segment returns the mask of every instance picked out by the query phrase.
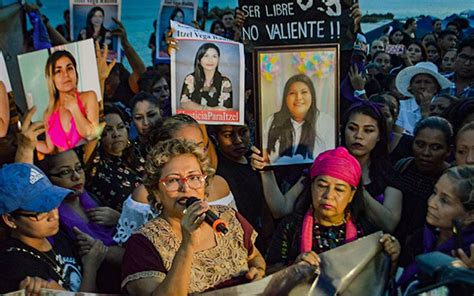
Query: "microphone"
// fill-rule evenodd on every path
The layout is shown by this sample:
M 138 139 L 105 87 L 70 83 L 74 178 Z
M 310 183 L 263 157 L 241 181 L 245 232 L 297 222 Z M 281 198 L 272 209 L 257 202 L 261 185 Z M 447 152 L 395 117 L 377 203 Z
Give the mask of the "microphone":
M 204 221 L 210 225 L 214 230 L 215 231 L 224 234 L 226 234 L 228 231 L 224 222 L 224 221 L 219 218 L 213 211 L 209 210 L 205 212 L 205 219 Z M 195 197 L 189 197 L 186 201 L 186 205 L 185 203 L 186 208 L 187 208 L 193 204 L 193 203 L 198 202 L 201 200 Z

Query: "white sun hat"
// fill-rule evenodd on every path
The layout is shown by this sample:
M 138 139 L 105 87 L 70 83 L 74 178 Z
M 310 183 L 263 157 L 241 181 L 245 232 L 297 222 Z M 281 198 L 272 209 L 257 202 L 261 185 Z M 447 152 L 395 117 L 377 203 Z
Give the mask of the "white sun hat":
M 440 87 L 440 90 L 450 87 L 451 81 L 439 74 L 437 66 L 431 62 L 418 62 L 415 66 L 411 66 L 407 67 L 399 72 L 396 78 L 396 86 L 399 92 L 405 96 L 410 97 L 414 95 L 408 90 L 410 85 L 411 80 L 417 75 L 422 74 L 426 74 L 431 76 L 436 79 Z

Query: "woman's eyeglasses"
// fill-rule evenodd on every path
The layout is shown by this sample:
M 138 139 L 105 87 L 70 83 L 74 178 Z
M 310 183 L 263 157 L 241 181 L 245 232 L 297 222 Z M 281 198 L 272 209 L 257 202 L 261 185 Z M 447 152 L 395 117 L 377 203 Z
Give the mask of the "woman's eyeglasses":
M 84 169 L 82 165 L 80 164 L 75 167 L 76 168 L 64 169 L 62 170 L 57 173 L 49 173 L 48 176 L 52 176 L 57 177 L 64 179 L 66 179 L 72 177 L 74 173 L 75 172 L 79 174 L 81 174 L 82 173 Z
M 196 174 L 181 178 L 177 177 L 169 177 L 159 180 L 159 182 L 163 184 L 165 188 L 168 192 L 178 191 L 180 187 L 180 186 L 184 186 L 185 182 L 191 189 L 201 189 L 204 184 L 207 177 L 207 175 L 199 174 Z

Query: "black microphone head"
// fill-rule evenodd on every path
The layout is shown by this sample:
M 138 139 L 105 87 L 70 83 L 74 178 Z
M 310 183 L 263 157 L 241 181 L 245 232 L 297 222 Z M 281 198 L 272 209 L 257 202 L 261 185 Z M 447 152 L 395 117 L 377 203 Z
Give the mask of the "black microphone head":
M 201 200 L 196 197 L 189 197 L 186 201 L 185 208 L 186 206 L 186 208 L 190 206 L 194 203 L 199 201 Z

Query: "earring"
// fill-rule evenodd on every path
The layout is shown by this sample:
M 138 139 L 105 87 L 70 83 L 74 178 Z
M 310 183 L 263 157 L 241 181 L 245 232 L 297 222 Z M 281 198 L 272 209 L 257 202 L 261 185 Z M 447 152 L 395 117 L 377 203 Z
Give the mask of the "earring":
M 163 208 L 163 204 L 162 204 L 157 201 L 155 202 L 153 207 L 158 217 L 159 216 L 162 214 Z
M 12 229 L 16 229 L 18 227 L 14 224 L 12 224 L 11 227 Z

